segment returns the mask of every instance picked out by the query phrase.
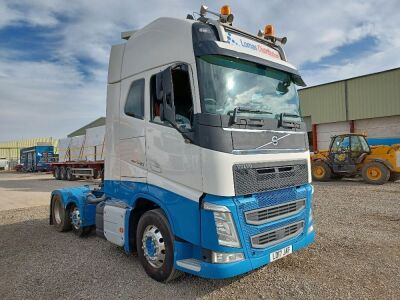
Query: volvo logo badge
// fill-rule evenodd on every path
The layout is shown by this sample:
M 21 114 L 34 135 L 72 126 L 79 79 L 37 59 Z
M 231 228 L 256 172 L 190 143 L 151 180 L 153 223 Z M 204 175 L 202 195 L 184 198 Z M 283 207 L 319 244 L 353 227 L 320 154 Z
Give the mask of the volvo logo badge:
M 272 143 L 274 146 L 278 145 L 278 137 L 277 136 L 273 136 L 272 139 Z

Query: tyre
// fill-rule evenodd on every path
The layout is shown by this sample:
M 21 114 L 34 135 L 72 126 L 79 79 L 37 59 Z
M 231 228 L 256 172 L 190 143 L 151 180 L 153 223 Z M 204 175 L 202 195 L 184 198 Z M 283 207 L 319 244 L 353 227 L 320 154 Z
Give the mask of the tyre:
M 72 170 L 71 168 L 67 168 L 66 171 L 66 180 L 71 181 L 75 180 L 75 176 L 73 175 Z
M 332 176 L 332 172 L 330 168 L 325 162 L 321 161 L 317 161 L 312 163 L 312 176 L 314 180 L 319 181 L 326 181 L 330 180 Z
M 386 166 L 381 163 L 377 162 L 370 162 L 363 166 L 362 171 L 362 176 L 365 182 L 372 184 L 380 185 L 386 183 L 389 179 L 390 175 L 390 171 Z
M 60 180 L 61 179 L 60 168 L 58 167 L 56 167 L 54 171 L 54 176 L 56 180 Z
M 161 209 L 153 209 L 143 214 L 139 221 L 136 235 L 137 253 L 143 267 L 148 275 L 155 280 L 161 282 L 168 282 L 175 279 L 182 273 L 174 268 L 174 250 L 173 243 L 174 239 L 168 220 Z
M 67 180 L 66 168 L 65 167 L 61 167 L 60 170 L 60 176 L 61 180 Z
M 71 230 L 71 224 L 69 216 L 68 210 L 65 209 L 62 201 L 60 196 L 56 194 L 53 198 L 51 212 L 52 219 L 52 223 L 58 231 L 62 232 Z

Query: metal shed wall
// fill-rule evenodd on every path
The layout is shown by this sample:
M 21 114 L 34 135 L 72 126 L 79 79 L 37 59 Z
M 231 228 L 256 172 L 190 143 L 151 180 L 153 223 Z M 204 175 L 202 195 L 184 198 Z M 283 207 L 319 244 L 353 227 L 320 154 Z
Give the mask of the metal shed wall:
M 346 119 L 345 87 L 345 83 L 343 81 L 330 84 L 323 85 L 305 89 L 299 91 L 301 115 L 306 116 L 311 116 L 311 120 L 312 124 L 316 124 L 332 122 L 345 121 Z
M 347 80 L 348 110 L 348 116 L 349 120 L 353 120 L 400 115 L 400 69 L 396 69 L 380 73 Z

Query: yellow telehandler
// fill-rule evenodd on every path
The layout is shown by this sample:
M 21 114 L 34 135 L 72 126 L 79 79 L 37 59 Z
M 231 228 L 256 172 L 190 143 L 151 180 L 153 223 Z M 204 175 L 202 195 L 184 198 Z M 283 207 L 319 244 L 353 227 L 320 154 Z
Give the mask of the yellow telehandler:
M 345 177 L 355 177 L 361 175 L 365 182 L 372 184 L 384 184 L 389 180 L 394 181 L 400 178 L 400 144 L 397 144 L 389 146 L 385 145 L 373 146 L 369 145 L 364 134 L 357 133 L 336 135 L 331 138 L 329 150 L 315 152 L 311 155 L 312 175 L 314 180 L 319 181 L 327 181 L 333 179 L 339 179 Z

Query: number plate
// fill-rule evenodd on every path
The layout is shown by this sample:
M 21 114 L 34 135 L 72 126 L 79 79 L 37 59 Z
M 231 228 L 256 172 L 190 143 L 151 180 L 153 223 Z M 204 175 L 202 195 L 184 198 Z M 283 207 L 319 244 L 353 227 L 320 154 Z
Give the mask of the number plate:
M 270 262 L 272 262 L 279 259 L 284 257 L 292 253 L 292 247 L 291 245 L 284 248 L 271 253 L 270 256 Z

